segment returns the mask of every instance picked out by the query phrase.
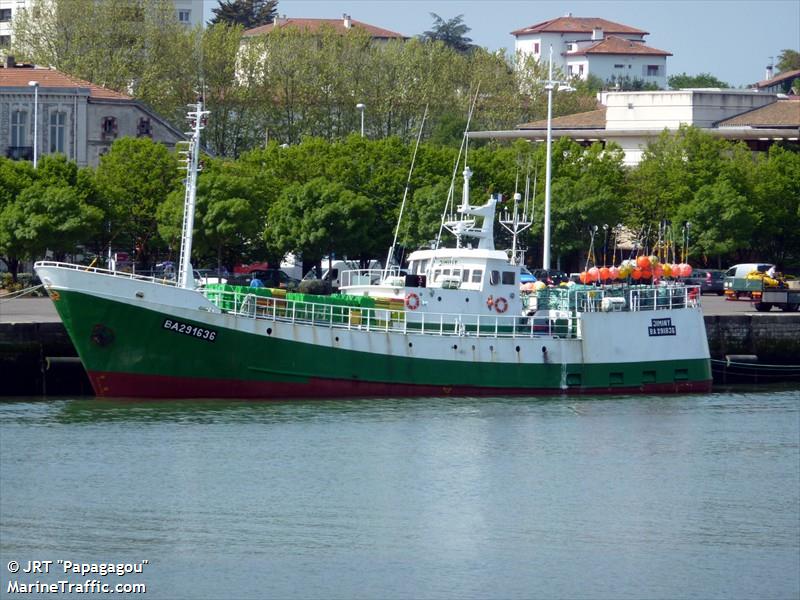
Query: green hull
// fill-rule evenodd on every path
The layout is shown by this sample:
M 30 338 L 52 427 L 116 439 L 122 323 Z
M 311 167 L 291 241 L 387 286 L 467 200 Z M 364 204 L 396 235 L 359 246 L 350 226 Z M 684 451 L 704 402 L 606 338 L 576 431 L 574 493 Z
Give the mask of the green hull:
M 337 347 L 337 330 L 318 326 L 313 343 L 278 337 L 277 330 L 312 326 L 240 318 L 251 323 L 251 331 L 241 331 L 233 316 L 202 313 L 203 322 L 170 314 L 74 291 L 59 290 L 54 302 L 99 396 L 126 397 L 251 397 L 262 398 L 371 395 L 528 394 L 561 392 L 696 391 L 711 388 L 710 362 L 706 359 L 693 359 L 628 363 L 572 364 L 449 360 L 444 353 L 437 359 L 350 350 Z M 448 348 L 462 344 L 465 348 L 470 339 L 447 337 Z M 412 343 L 425 336 L 409 334 L 404 337 Z M 389 333 L 369 332 L 376 340 Z

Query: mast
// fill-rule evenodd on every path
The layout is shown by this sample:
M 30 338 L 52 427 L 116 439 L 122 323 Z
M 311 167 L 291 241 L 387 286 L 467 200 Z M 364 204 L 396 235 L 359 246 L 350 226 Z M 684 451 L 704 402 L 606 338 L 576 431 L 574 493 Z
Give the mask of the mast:
M 550 252 L 550 248 L 551 242 L 550 238 L 551 228 L 550 218 L 551 206 L 551 156 L 552 134 L 551 130 L 552 108 L 552 96 L 554 87 L 553 76 L 553 60 L 552 55 L 553 51 L 551 44 L 549 58 L 549 68 L 548 81 L 545 87 L 548 93 L 547 116 L 546 149 L 546 170 L 544 216 L 543 233 L 543 269 L 549 270 L 551 265 Z
M 205 125 L 206 117 L 210 112 L 203 110 L 202 98 L 198 98 L 197 103 L 188 105 L 190 109 L 187 115 L 187 120 L 191 123 L 192 131 L 188 133 L 190 137 L 187 149 L 178 152 L 185 156 L 182 160 L 185 164 L 186 171 L 184 208 L 179 265 L 179 272 L 178 286 L 185 288 L 193 288 L 194 277 L 191 263 L 194 217 L 196 201 L 197 174 L 199 170 L 200 134 Z

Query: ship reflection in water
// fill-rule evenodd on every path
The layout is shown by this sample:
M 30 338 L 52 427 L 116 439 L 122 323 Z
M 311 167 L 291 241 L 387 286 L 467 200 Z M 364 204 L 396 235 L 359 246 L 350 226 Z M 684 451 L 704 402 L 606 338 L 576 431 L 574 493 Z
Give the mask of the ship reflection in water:
M 352 598 L 584 597 L 589 598 L 796 598 L 800 593 L 800 447 L 800 389 L 796 387 L 730 388 L 705 395 L 594 397 L 368 399 L 318 402 L 140 401 L 84 399 L 11 400 L 0 403 L 0 562 L 63 559 L 94 562 L 149 561 L 142 574 L 125 575 L 125 583 L 147 583 L 147 598 Z M 20 575 L 19 581 L 86 580 L 77 574 Z

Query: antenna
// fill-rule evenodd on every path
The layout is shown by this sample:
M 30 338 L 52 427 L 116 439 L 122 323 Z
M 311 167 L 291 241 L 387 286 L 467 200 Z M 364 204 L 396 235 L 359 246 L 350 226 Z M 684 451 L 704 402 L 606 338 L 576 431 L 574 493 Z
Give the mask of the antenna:
M 190 109 L 186 118 L 190 123 L 192 131 L 188 132 L 189 140 L 183 143 L 185 149 L 179 150 L 179 154 L 183 156 L 181 160 L 185 165 L 181 168 L 186 169 L 184 209 L 179 266 L 178 274 L 180 287 L 187 288 L 192 287 L 189 282 L 193 282 L 193 275 L 191 261 L 194 216 L 196 200 L 197 174 L 199 170 L 200 138 L 200 132 L 204 129 L 209 111 L 203 110 L 203 97 L 199 96 L 196 104 L 188 105 Z
M 389 265 L 392 259 L 397 240 L 405 206 L 410 185 L 410 182 L 425 122 L 428 112 L 428 106 L 427 103 L 420 126 L 412 159 L 405 188 L 392 244 L 389 249 L 384 269 L 383 278 L 388 274 Z
M 469 112 L 466 126 L 459 151 L 457 159 L 455 163 L 447 198 L 444 210 L 442 214 L 439 231 L 435 243 L 435 248 L 438 248 L 441 242 L 441 237 L 449 207 L 453 199 L 455 180 L 462 152 L 466 155 L 465 148 L 468 142 L 468 132 L 480 89 L 480 81 L 477 86 L 475 95 L 471 104 Z

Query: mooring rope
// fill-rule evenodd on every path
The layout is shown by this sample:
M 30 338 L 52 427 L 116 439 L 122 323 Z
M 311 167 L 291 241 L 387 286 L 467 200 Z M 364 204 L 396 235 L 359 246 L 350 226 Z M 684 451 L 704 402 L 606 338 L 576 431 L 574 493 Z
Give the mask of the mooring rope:
M 43 287 L 43 283 L 38 285 L 34 286 L 13 292 L 5 296 L 0 297 L 0 303 L 3 303 L 20 298 L 26 295 L 30 294 Z

